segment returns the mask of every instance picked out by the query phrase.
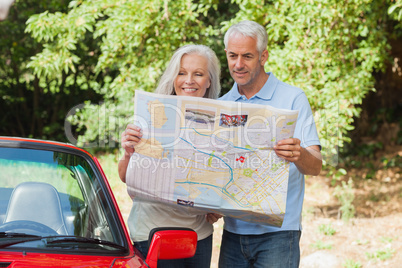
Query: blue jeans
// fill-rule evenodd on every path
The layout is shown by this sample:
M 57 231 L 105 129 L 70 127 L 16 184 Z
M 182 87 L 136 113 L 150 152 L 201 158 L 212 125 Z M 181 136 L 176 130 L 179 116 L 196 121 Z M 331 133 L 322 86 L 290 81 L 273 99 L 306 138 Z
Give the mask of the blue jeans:
M 301 235 L 301 231 L 284 231 L 268 233 L 260 235 L 239 235 L 223 230 L 219 262 L 219 268 L 232 268 L 236 267 L 247 268 L 251 267 L 258 268 L 268 267 L 271 268 L 291 268 L 299 266 L 300 258 L 300 252 L 299 243 Z
M 211 259 L 212 253 L 212 234 L 210 236 L 202 240 L 197 241 L 197 246 L 196 251 L 194 256 L 190 258 L 173 260 L 158 260 L 157 267 L 160 268 L 210 268 Z M 146 257 L 149 249 L 148 245 L 148 241 L 142 241 L 140 242 L 135 242 L 134 245 L 142 254 L 142 255 Z

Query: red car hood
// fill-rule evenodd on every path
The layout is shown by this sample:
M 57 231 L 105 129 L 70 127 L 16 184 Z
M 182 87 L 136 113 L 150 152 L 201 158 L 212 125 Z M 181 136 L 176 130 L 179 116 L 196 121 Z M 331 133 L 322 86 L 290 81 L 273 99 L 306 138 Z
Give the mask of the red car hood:
M 137 267 L 135 268 L 145 267 L 144 262 L 138 257 L 132 257 L 122 258 L 110 256 L 87 256 L 83 255 L 77 256 L 65 254 L 54 254 L 34 253 L 28 252 L 24 253 L 18 252 L 0 252 L 0 267 L 14 268 L 49 267 L 63 267 L 67 268 L 90 267 Z

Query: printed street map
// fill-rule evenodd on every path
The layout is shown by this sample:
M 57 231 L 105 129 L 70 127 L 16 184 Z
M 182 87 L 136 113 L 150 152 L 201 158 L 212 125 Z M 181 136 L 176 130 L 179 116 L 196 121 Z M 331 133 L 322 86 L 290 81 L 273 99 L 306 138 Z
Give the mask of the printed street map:
M 299 112 L 274 108 L 271 106 L 214 100 L 202 98 L 169 96 L 136 91 L 135 100 L 134 123 L 142 128 L 143 136 L 140 143 L 136 147 L 136 153 L 131 157 L 130 165 L 134 165 L 135 174 L 127 182 L 129 196 L 151 201 L 162 202 L 198 213 L 214 212 L 252 222 L 277 226 L 281 226 L 285 214 L 289 169 L 289 162 L 277 157 L 272 147 L 280 140 L 292 137 Z

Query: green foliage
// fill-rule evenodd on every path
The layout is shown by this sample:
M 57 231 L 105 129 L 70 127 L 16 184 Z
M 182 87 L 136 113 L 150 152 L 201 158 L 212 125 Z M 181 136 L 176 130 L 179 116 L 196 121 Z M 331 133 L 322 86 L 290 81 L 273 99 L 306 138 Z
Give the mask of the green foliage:
M 342 168 L 338 168 L 334 166 L 328 165 L 326 166 L 324 166 L 324 168 L 327 172 L 326 176 L 332 178 L 331 181 L 331 185 L 334 186 L 341 178 L 347 174 L 347 172 L 346 170 Z
M 389 13 L 395 20 L 402 21 L 402 0 L 395 0 L 393 1 L 394 3 L 389 7 L 388 11 L 388 15 Z
M 52 1 L 26 0 L 15 2 L 11 8 L 8 18 L 0 23 L 0 111 L 2 115 L 0 119 L 0 135 L 7 135 L 41 138 L 49 138 L 62 141 L 66 140 L 63 128 L 65 116 L 72 103 L 79 102 L 90 99 L 95 101 L 99 99 L 87 82 L 94 79 L 90 70 L 81 65 L 79 74 L 68 75 L 59 66 L 60 62 L 54 53 L 53 58 L 46 58 L 41 60 L 53 61 L 54 68 L 48 70 L 53 72 L 51 77 L 44 77 L 42 73 L 35 74 L 30 67 L 33 64 L 29 62 L 31 58 L 43 50 L 47 51 L 47 44 L 43 44 L 25 32 L 26 22 L 31 20 L 35 13 L 42 12 L 46 14 L 56 14 L 52 17 L 60 16 L 58 11 L 67 12 L 67 5 L 69 1 L 56 0 Z M 42 24 L 52 25 L 53 21 L 49 20 L 35 24 L 44 33 Z M 85 55 L 77 54 L 89 63 L 92 61 L 85 59 Z M 46 35 L 51 36 L 53 28 L 49 26 L 50 33 Z M 84 45 L 89 46 L 90 42 Z M 85 90 L 85 94 L 80 90 Z M 37 39 L 42 41 L 45 39 Z
M 338 150 L 351 140 L 347 133 L 353 129 L 353 120 L 359 116 L 362 100 L 369 91 L 374 91 L 374 72 L 382 71 L 389 60 L 389 39 L 400 31 L 393 32 L 393 27 L 400 24 L 401 1 L 359 0 L 268 1 L 256 0 L 182 0 L 170 1 L 164 0 L 132 1 L 100 0 L 96 1 L 70 1 L 67 9 L 65 2 L 51 1 L 48 8 L 38 9 L 26 16 L 27 21 L 24 38 L 29 38 L 31 49 L 20 66 L 25 70 L 16 75 L 18 81 L 28 85 L 38 84 L 37 94 L 48 96 L 52 100 L 73 95 L 69 100 L 69 106 L 58 101 L 55 106 L 63 109 L 55 117 L 59 118 L 65 116 L 70 108 L 75 108 L 68 113 L 70 123 L 65 123 L 71 132 L 67 134 L 76 139 L 79 134 L 79 144 L 89 147 L 117 147 L 121 130 L 131 119 L 133 111 L 133 96 L 135 90 L 153 91 L 161 74 L 175 49 L 187 43 L 199 43 L 211 46 L 219 57 L 222 64 L 222 93 L 228 92 L 232 82 L 227 70 L 222 36 L 231 24 L 244 19 L 254 20 L 265 26 L 269 36 L 269 59 L 266 66 L 266 71 L 273 71 L 277 77 L 304 90 L 310 100 L 320 134 L 325 164 L 335 166 L 338 162 Z M 25 101 L 25 88 L 22 95 L 8 93 L 4 99 L 13 103 Z M 42 129 L 49 134 L 60 128 L 60 123 L 44 123 Z M 0 82 L 11 83 L 5 71 Z M 44 118 L 55 111 L 47 111 L 46 115 L 33 114 Z M 6 47 L 13 48 L 13 43 L 8 43 Z M 21 0 L 15 6 L 23 7 Z M 9 58 L 3 57 L 5 63 Z
M 367 252 L 365 253 L 367 258 L 370 260 L 379 261 L 384 261 L 392 258 L 395 252 L 395 250 L 391 247 L 391 243 L 393 242 L 395 238 L 385 237 L 381 237 L 380 240 L 384 245 L 385 243 L 385 248 L 379 249 L 374 252 Z
M 392 258 L 392 257 L 395 252 L 395 250 L 389 247 L 386 247 L 388 248 L 378 250 L 372 253 L 367 253 L 366 251 L 366 255 L 369 260 L 373 260 L 378 261 L 376 260 L 384 261 Z
M 394 105 L 396 106 L 385 107 L 372 111 L 372 113 L 369 117 L 369 122 L 367 122 L 367 128 L 364 133 L 365 137 L 373 137 L 373 138 L 368 141 L 360 141 L 356 139 L 355 142 L 345 145 L 340 152 L 341 160 L 346 167 L 354 167 L 359 168 L 372 162 L 378 157 L 378 152 L 381 152 L 387 144 L 384 144 L 385 140 L 390 145 L 402 143 L 402 114 L 401 105 Z M 386 139 L 380 136 L 385 131 L 380 129 L 383 126 L 392 126 L 397 127 L 399 124 L 399 131 Z M 398 166 L 398 159 L 386 159 L 383 157 L 382 161 L 385 169 L 391 167 Z M 382 141 L 377 141 L 374 137 L 378 137 L 382 138 Z M 352 135 L 357 135 L 353 133 Z
M 359 115 L 360 111 L 359 105 L 368 91 L 373 90 L 374 80 L 371 74 L 374 70 L 383 68 L 382 62 L 386 59 L 380 55 L 386 55 L 387 43 L 382 31 L 375 28 L 381 14 L 369 11 L 375 8 L 375 1 L 317 1 L 317 3 L 293 2 L 285 6 L 277 4 L 283 17 L 277 24 L 269 25 L 269 29 L 274 33 L 272 40 L 275 44 L 268 64 L 278 71 L 283 80 L 296 85 L 304 89 L 308 95 L 313 108 L 316 112 L 316 120 L 321 136 L 324 158 L 327 162 L 331 160 L 330 156 L 337 154 L 337 148 L 343 146 L 345 142 L 349 142 L 350 138 L 345 134 L 352 129 L 353 118 Z M 303 17 L 299 14 L 309 14 Z M 282 62 L 287 62 L 284 68 Z M 284 33 L 277 33 L 278 29 Z M 368 29 L 372 29 L 369 36 Z
M 335 196 L 337 197 L 341 204 L 340 210 L 341 214 L 341 218 L 346 222 L 350 222 L 348 221 L 353 218 L 355 214 L 355 208 L 353 204 L 353 201 L 355 197 L 353 189 L 353 184 L 352 180 L 349 180 L 346 184 L 343 180 L 342 182 L 342 186 L 336 186 L 334 193 Z
M 312 247 L 318 250 L 322 250 L 327 249 L 329 250 L 333 248 L 333 244 L 331 243 L 326 243 L 321 240 L 317 240 L 316 242 L 310 245 Z
M 333 236 L 336 232 L 336 231 L 332 226 L 331 224 L 321 224 L 319 227 L 319 232 L 327 236 Z
M 343 264 L 343 267 L 348 268 L 359 268 L 363 267 L 361 263 L 357 261 L 355 261 L 351 259 L 347 259 Z
M 402 168 L 402 156 L 398 155 L 396 155 L 396 156 L 390 159 L 389 159 L 386 157 L 385 156 L 381 158 L 381 161 L 383 165 L 384 169 L 390 168 L 393 167 L 397 167 Z
M 396 238 L 388 237 L 381 237 L 380 240 L 381 242 L 386 243 L 392 243 L 395 239 Z
M 84 134 L 80 140 L 82 145 L 87 141 L 86 146 L 99 146 L 108 145 L 114 148 L 118 141 L 120 131 L 130 119 L 133 109 L 132 105 L 135 90 L 153 91 L 162 72 L 175 49 L 187 43 L 200 43 L 205 44 L 216 34 L 216 30 L 206 25 L 201 19 L 205 17 L 210 9 L 214 9 L 218 1 L 121 1 L 104 0 L 100 1 L 72 1 L 69 6 L 69 13 L 43 13 L 31 17 L 27 25 L 27 31 L 39 42 L 44 43 L 44 49 L 33 58 L 29 65 L 37 76 L 42 78 L 51 77 L 59 81 L 61 73 L 76 74 L 82 71 L 76 66 L 84 60 L 78 54 L 87 54 L 96 57 L 94 65 L 84 67 L 92 69 L 98 79 L 93 78 L 87 85 L 104 96 L 104 101 L 99 104 L 90 103 L 69 119 Z M 96 43 L 92 49 L 84 44 L 91 43 Z M 81 49 L 83 53 L 76 53 Z

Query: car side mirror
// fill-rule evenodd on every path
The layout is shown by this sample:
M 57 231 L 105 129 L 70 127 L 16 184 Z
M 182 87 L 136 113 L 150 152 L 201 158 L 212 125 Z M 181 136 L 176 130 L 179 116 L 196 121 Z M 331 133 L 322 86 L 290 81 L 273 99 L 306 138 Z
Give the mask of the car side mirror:
M 146 260 L 145 261 L 149 266 L 151 268 L 157 267 L 157 261 L 160 260 L 176 259 L 189 258 L 194 256 L 196 250 L 197 242 L 197 233 L 191 229 L 187 228 L 176 228 L 164 227 L 162 228 L 156 228 L 151 231 L 149 237 L 150 244 Z

